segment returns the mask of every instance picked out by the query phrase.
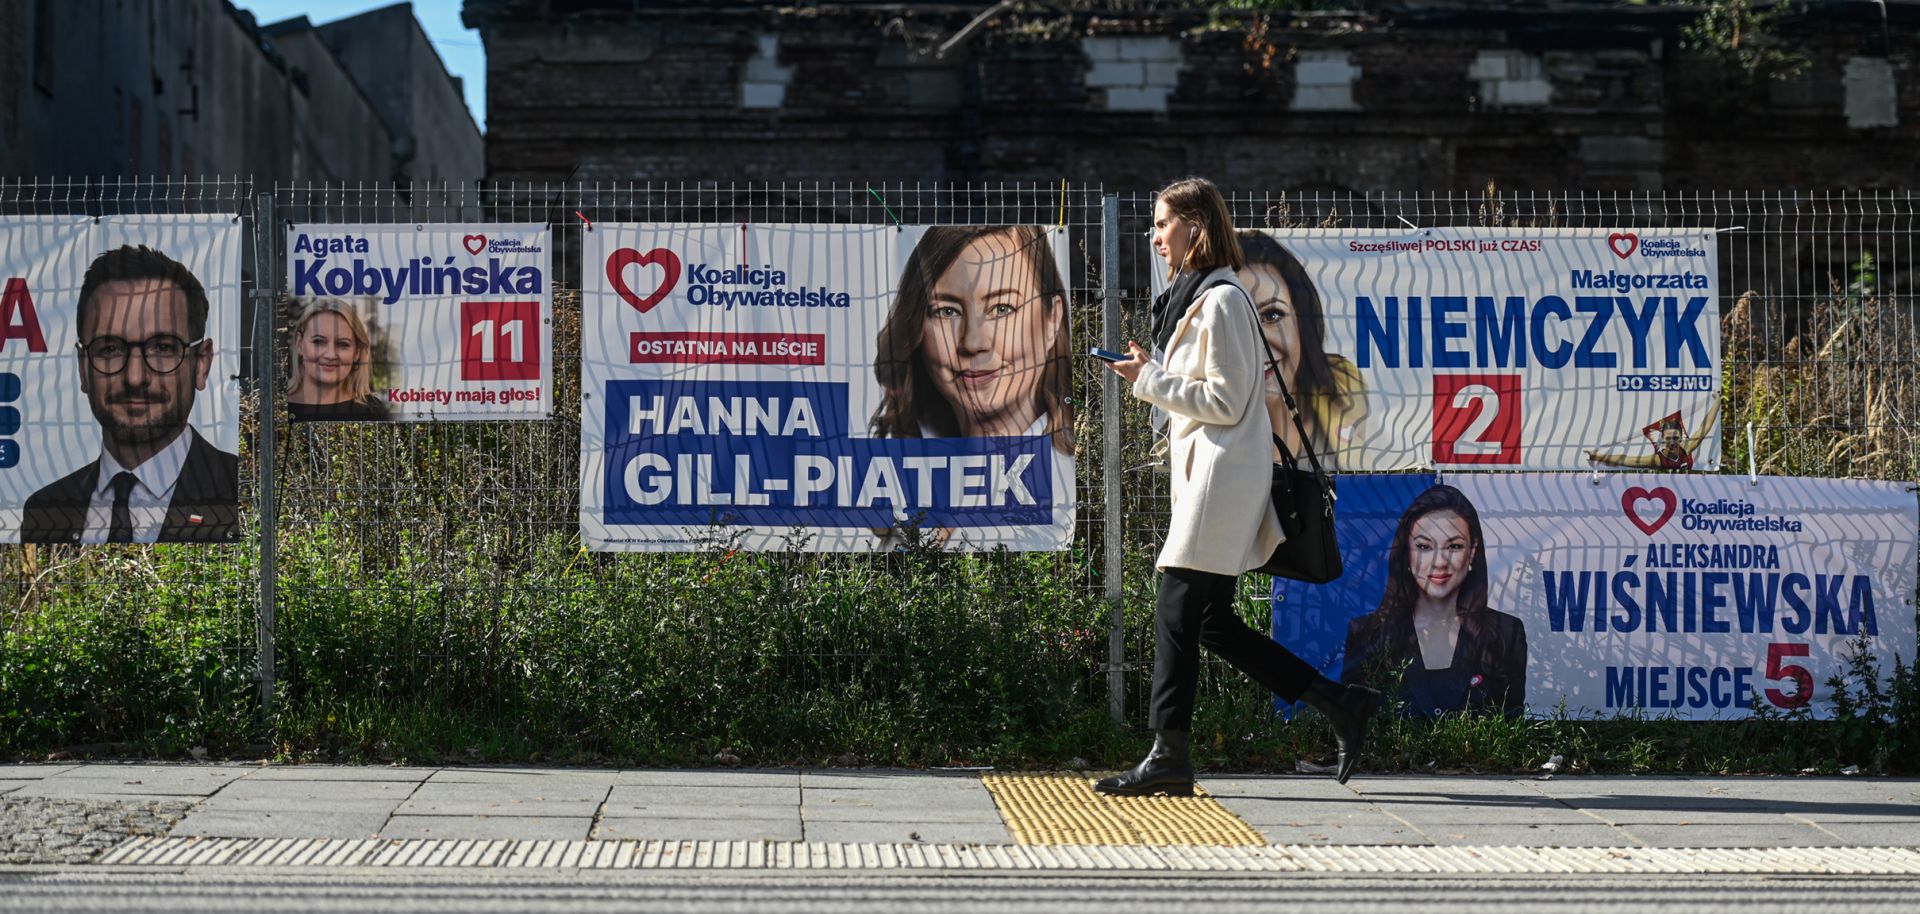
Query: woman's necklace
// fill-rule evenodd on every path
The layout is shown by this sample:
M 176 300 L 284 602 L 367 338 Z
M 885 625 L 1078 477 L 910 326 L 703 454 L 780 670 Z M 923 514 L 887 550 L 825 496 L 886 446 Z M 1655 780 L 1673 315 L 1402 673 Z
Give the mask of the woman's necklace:
M 1456 647 L 1459 629 L 1458 616 L 1449 610 L 1416 612 L 1414 622 L 1416 637 L 1421 653 L 1423 666 L 1429 670 L 1450 669 Z

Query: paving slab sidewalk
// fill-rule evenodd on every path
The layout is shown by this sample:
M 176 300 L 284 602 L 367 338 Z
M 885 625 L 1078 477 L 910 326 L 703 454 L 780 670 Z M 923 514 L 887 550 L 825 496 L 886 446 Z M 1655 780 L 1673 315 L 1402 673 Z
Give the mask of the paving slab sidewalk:
M 649 770 L 78 763 L 54 765 L 0 765 L 0 811 L 39 808 L 46 800 L 85 804 L 162 803 L 181 811 L 166 835 L 244 838 L 629 839 L 919 843 L 1004 845 L 1016 843 L 978 773 L 883 770 Z M 1343 787 L 1324 776 L 1203 775 L 1201 786 L 1272 844 L 1658 848 L 1725 847 L 1920 846 L 1920 778 L 1661 777 L 1359 776 Z

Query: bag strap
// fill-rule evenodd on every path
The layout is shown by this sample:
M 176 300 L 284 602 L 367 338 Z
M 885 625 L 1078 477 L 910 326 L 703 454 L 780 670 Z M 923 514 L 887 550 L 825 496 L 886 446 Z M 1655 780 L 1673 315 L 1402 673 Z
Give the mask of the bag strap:
M 1280 388 L 1284 403 L 1303 444 L 1305 452 L 1314 473 L 1324 477 L 1325 473 L 1315 451 L 1311 437 L 1306 431 L 1297 405 L 1283 377 L 1276 354 L 1261 329 L 1259 312 L 1248 293 L 1236 283 L 1223 279 L 1207 286 L 1202 293 L 1224 284 L 1242 292 L 1254 317 L 1254 331 L 1268 354 L 1267 364 Z M 1275 432 L 1272 437 L 1288 466 L 1294 465 L 1295 457 L 1279 435 Z

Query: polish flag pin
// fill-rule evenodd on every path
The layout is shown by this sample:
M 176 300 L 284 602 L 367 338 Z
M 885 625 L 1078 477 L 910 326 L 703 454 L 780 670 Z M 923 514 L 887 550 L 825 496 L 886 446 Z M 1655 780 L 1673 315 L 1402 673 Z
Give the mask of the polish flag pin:
M 188 523 L 197 525 L 201 524 L 205 521 L 202 516 L 197 514 L 190 514 L 187 519 Z

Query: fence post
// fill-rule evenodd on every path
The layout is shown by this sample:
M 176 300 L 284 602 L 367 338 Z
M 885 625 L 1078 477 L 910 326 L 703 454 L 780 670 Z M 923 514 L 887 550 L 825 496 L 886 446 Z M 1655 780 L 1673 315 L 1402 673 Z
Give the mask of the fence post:
M 255 212 L 256 277 L 252 293 L 254 310 L 253 343 L 255 389 L 257 397 L 257 499 L 260 519 L 259 596 L 256 623 L 259 702 L 263 720 L 271 720 L 277 676 L 275 646 L 277 615 L 277 510 L 275 494 L 274 324 L 279 262 L 273 194 L 257 194 Z
M 1125 630 L 1122 579 L 1124 560 L 1121 488 L 1122 458 L 1121 425 L 1121 390 L 1117 374 L 1103 369 L 1102 409 L 1103 423 L 1102 477 L 1104 481 L 1104 499 L 1105 596 L 1110 604 L 1107 666 L 1110 714 L 1115 724 L 1125 724 Z M 1117 351 L 1122 348 L 1122 317 L 1117 274 L 1119 267 L 1119 237 L 1118 196 L 1109 194 L 1103 197 L 1102 300 L 1102 347 Z

